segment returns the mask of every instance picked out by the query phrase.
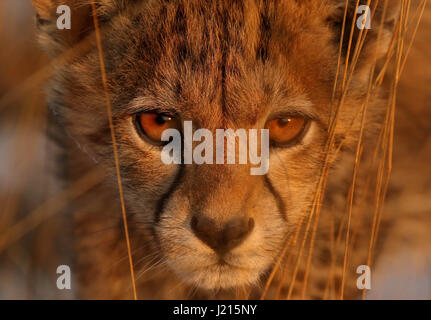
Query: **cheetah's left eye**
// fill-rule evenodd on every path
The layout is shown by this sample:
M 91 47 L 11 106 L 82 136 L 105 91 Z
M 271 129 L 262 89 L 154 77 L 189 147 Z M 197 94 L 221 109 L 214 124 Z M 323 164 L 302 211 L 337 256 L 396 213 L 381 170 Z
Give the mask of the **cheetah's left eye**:
M 294 144 L 298 142 L 303 135 L 308 125 L 308 119 L 298 116 L 287 116 L 267 121 L 265 126 L 269 131 L 269 136 L 272 143 L 277 146 L 285 146 Z
M 137 116 L 135 122 L 141 135 L 148 141 L 153 144 L 159 145 L 163 144 L 162 139 L 163 132 L 167 129 L 180 129 L 180 125 L 178 119 L 172 116 L 163 113 L 153 112 L 147 112 L 141 114 Z

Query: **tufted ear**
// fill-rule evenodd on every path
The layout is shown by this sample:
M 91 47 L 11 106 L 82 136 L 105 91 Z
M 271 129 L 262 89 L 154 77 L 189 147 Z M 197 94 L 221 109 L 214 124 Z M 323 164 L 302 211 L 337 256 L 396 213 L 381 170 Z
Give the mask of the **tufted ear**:
M 43 47 L 50 53 L 58 54 L 64 50 L 71 47 L 84 38 L 93 31 L 93 24 L 91 0 L 31 0 L 37 12 L 36 17 L 37 26 L 39 31 L 39 36 Z M 136 2 L 139 0 L 95 0 L 96 6 L 96 11 L 100 21 L 106 21 L 112 18 L 113 15 L 126 8 L 129 3 Z M 57 25 L 57 21 L 63 12 L 57 13 L 57 9 L 64 4 L 70 8 L 71 29 L 58 29 Z
M 377 1 L 359 0 L 347 0 L 347 14 L 345 24 L 344 35 L 342 43 L 342 53 L 345 58 L 347 55 L 350 37 L 352 37 L 350 56 L 350 60 L 352 59 L 354 50 L 359 36 L 361 32 L 360 26 L 363 25 L 367 30 L 365 41 L 357 67 L 358 71 L 364 70 L 374 58 L 377 49 L 377 59 L 381 58 L 387 51 L 394 29 L 395 23 L 399 16 L 400 8 L 400 1 L 392 0 L 383 0 Z M 331 14 L 328 19 L 330 26 L 333 30 L 336 41 L 338 45 L 342 31 L 343 23 L 346 10 L 346 0 L 329 0 L 332 6 Z M 382 25 L 382 33 L 379 39 L 378 35 Z M 366 11 L 369 1 L 369 10 L 366 16 Z M 383 18 L 383 26 L 381 23 Z M 352 32 L 352 25 L 354 26 Z

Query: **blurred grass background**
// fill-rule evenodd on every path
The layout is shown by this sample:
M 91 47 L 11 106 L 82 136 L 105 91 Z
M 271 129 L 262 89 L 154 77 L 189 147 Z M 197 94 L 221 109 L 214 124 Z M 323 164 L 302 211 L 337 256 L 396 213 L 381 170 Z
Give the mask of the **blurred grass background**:
M 56 288 L 56 267 L 61 264 L 71 264 L 67 236 L 59 236 L 59 231 L 67 215 L 58 215 L 42 223 L 30 224 L 30 232 L 26 232 L 15 241 L 2 247 L 2 237 L 13 228 L 59 189 L 52 177 L 53 160 L 46 156 L 51 153 L 50 146 L 45 138 L 47 113 L 47 108 L 43 92 L 43 84 L 31 77 L 48 64 L 48 60 L 39 48 L 35 34 L 35 13 L 29 0 L 0 0 L 0 171 L 0 299 L 70 298 L 74 295 L 69 291 L 61 291 Z

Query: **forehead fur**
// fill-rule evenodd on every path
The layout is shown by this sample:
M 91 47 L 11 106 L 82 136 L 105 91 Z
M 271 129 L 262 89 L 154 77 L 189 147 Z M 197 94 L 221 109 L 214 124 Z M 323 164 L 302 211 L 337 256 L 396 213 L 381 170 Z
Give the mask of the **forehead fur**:
M 324 23 L 325 13 L 329 12 L 328 6 L 319 1 L 230 1 L 177 0 L 173 1 L 145 1 L 122 12 L 113 20 L 104 42 L 105 57 L 115 105 L 121 109 L 133 99 L 142 96 L 151 97 L 156 108 L 179 108 L 185 118 L 192 118 L 203 126 L 244 126 L 253 125 L 268 112 L 267 106 L 276 103 L 284 104 L 286 99 L 307 95 L 307 89 L 313 88 L 313 96 L 319 98 L 326 97 L 331 85 L 335 51 L 333 46 L 328 46 L 333 36 Z M 213 117 L 208 117 L 208 110 Z

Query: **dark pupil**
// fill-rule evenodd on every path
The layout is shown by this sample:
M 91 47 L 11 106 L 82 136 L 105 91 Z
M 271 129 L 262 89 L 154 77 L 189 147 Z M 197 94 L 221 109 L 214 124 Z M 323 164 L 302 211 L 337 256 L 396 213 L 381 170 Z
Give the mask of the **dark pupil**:
M 165 115 L 160 114 L 159 116 L 158 114 L 155 120 L 158 125 L 163 125 L 168 121 L 171 119 L 171 118 Z
M 289 124 L 291 120 L 290 118 L 282 118 L 284 119 L 279 119 L 278 121 L 278 125 L 282 127 L 283 127 Z

